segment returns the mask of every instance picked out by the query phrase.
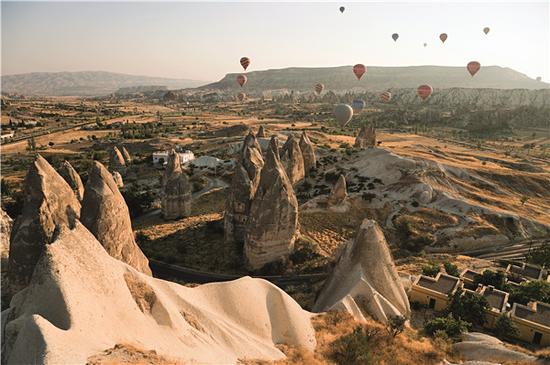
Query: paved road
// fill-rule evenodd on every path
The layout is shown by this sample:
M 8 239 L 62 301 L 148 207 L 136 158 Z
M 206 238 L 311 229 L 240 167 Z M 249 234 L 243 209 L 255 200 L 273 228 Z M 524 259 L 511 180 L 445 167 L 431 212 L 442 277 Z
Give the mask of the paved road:
M 204 283 L 230 281 L 244 276 L 244 275 L 212 273 L 164 263 L 153 259 L 149 259 L 150 267 L 153 273 L 154 277 L 166 280 L 178 280 L 191 283 L 204 284 Z M 325 279 L 329 275 L 324 274 L 309 274 L 290 276 L 252 276 L 254 277 L 264 279 L 282 288 L 294 285 L 314 283 Z

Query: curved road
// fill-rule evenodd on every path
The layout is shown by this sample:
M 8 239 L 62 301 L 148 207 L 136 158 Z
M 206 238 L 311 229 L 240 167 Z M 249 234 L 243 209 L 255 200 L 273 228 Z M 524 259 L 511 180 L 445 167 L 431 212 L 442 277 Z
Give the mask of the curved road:
M 153 259 L 149 259 L 150 267 L 153 273 L 154 277 L 170 281 L 174 279 L 191 283 L 204 284 L 204 283 L 230 281 L 243 277 L 246 275 L 212 273 L 164 263 Z M 289 276 L 254 276 L 252 277 L 259 278 L 269 281 L 279 287 L 283 288 L 294 285 L 307 284 L 320 281 L 327 278 L 327 274 L 321 274 L 309 274 Z

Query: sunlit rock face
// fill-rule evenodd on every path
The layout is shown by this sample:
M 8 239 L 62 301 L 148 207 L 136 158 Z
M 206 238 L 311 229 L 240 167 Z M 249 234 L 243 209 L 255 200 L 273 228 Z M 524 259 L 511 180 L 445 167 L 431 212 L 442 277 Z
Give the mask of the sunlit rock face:
M 89 173 L 82 204 L 81 222 L 97 239 L 111 256 L 132 266 L 143 273 L 151 275 L 151 271 L 148 264 L 148 260 L 136 243 L 133 234 L 129 211 L 125 201 L 118 188 L 110 172 L 98 161 L 94 161 Z
M 302 154 L 304 162 L 304 168 L 306 177 L 310 173 L 312 169 L 316 168 L 316 164 L 317 162 L 315 152 L 315 148 L 313 144 L 310 140 L 306 132 L 304 131 L 301 136 L 299 144 Z
M 187 176 L 182 169 L 180 161 L 179 154 L 172 150 L 169 155 L 167 164 L 163 179 L 161 202 L 161 211 L 163 218 L 168 220 L 177 219 L 189 216 L 191 213 L 192 202 L 191 185 Z
M 61 165 L 58 171 L 59 173 L 65 180 L 73 190 L 79 201 L 81 201 L 83 197 L 84 191 L 84 186 L 80 177 L 78 173 L 68 161 L 64 161 Z
M 279 158 L 278 144 L 277 139 L 273 137 L 267 150 L 265 164 L 262 169 L 259 186 L 251 205 L 250 215 L 247 223 L 244 248 L 245 260 L 249 269 L 253 270 L 258 269 L 268 263 L 282 259 L 286 259 L 293 249 L 295 240 L 298 234 L 298 205 L 292 185 L 288 178 Z
M 281 150 L 281 161 L 284 168 L 291 184 L 294 185 L 298 183 L 304 179 L 305 175 L 304 161 L 301 149 L 298 140 L 292 135 L 290 135 Z

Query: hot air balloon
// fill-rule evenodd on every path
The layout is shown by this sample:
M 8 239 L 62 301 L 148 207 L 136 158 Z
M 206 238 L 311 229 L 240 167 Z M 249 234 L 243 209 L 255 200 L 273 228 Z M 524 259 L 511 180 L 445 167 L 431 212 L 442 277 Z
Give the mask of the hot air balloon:
M 353 111 L 352 107 L 346 104 L 339 104 L 337 105 L 336 105 L 333 111 L 336 121 L 342 126 L 344 126 L 350 121 L 353 116 Z
M 352 107 L 354 111 L 358 112 L 362 110 L 365 106 L 366 104 L 364 100 L 358 99 L 354 99 L 352 103 Z
M 241 74 L 237 76 L 236 79 L 239 85 L 242 87 L 243 87 L 245 83 L 246 85 L 247 79 L 246 75 L 243 75 Z
M 358 80 L 360 80 L 363 75 L 364 74 L 365 74 L 367 69 L 365 68 L 367 67 L 362 64 L 357 64 L 353 67 L 353 71 Z
M 487 35 L 489 33 L 490 29 L 489 27 L 485 27 L 483 30 L 483 32 Z
M 342 5 L 339 9 L 342 14 L 345 10 L 345 7 L 343 6 Z
M 427 43 L 423 43 L 423 46 L 426 47 L 427 47 Z
M 390 101 L 392 96 L 390 92 L 388 91 L 386 91 L 381 94 L 381 98 L 384 102 L 388 102 Z
M 239 102 L 240 100 L 241 102 L 246 98 L 246 94 L 244 92 L 240 92 L 238 95 Z
M 244 70 L 246 71 L 247 68 L 250 64 L 250 59 L 247 57 L 243 57 L 240 59 L 240 63 Z
M 433 88 L 429 85 L 420 85 L 417 90 L 418 95 L 423 99 L 421 100 L 426 100 L 432 94 L 433 90 Z
M 392 38 L 394 41 L 398 41 L 396 40 L 399 38 L 399 34 L 395 33 L 392 34 Z
M 448 36 L 446 33 L 441 33 L 439 37 L 442 43 L 443 43 L 447 40 Z
M 321 94 L 324 89 L 324 85 L 321 83 L 317 83 L 314 87 L 315 91 L 317 94 Z
M 537 81 L 541 81 L 542 79 L 539 75 L 536 79 Z
M 471 75 L 473 77 L 479 70 L 481 66 L 479 62 L 475 61 L 472 61 L 467 64 L 467 69 Z

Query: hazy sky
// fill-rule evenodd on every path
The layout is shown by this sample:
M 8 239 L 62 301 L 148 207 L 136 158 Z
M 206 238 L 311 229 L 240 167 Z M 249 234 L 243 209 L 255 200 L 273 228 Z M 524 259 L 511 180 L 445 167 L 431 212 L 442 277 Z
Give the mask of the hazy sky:
M 253 61 L 248 71 L 296 66 L 335 66 L 359 63 L 382 66 L 425 65 L 465 65 L 473 59 L 484 65 L 498 65 L 512 68 L 533 77 L 542 76 L 545 81 L 550 81 L 550 5 L 548 0 L 536 2 L 493 2 L 489 3 L 441 2 L 296 3 L 148 2 L 1 2 L 2 75 L 38 71 L 66 71 L 99 70 L 134 74 L 205 80 L 217 80 L 227 73 L 240 71 L 239 58 L 246 55 Z M 445 44 L 441 44 L 438 37 L 442 31 L 449 35 Z M 491 31 L 486 37 L 481 30 L 488 25 Z M 395 31 L 400 37 L 396 43 L 390 38 Z M 337 10 L 342 4 L 347 8 L 343 15 Z

